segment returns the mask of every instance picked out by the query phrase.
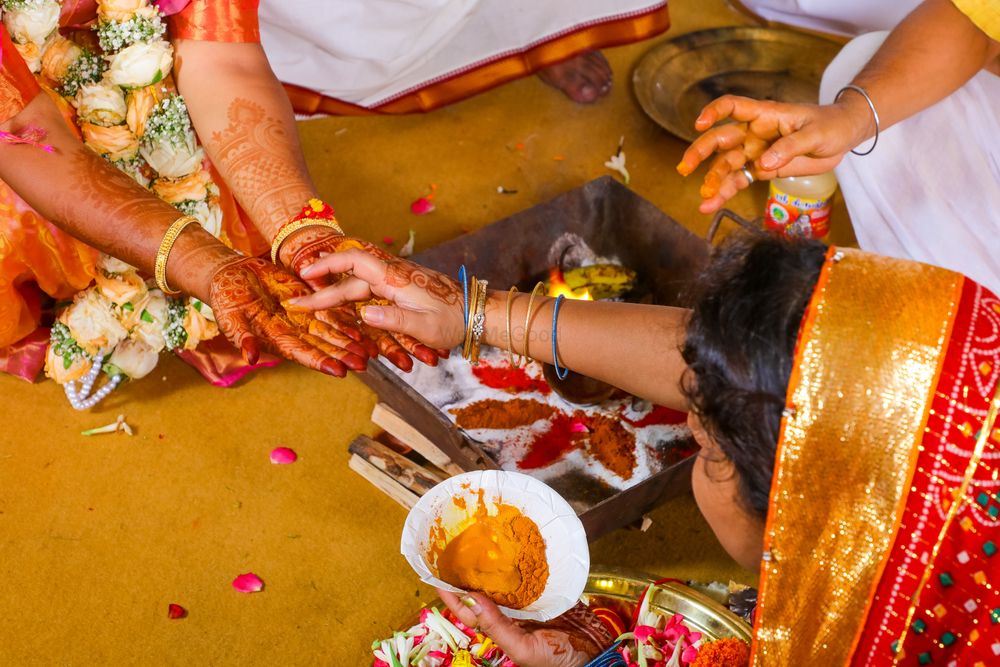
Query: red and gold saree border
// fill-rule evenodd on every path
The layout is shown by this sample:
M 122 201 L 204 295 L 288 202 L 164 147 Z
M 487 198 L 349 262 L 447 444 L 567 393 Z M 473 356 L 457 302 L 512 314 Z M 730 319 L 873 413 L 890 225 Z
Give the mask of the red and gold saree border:
M 875 593 L 852 662 L 856 665 L 934 664 L 984 667 L 1000 661 L 1000 589 L 995 585 L 1000 577 L 1000 454 L 1000 432 L 990 411 L 991 398 L 996 403 L 1000 364 L 1000 299 L 982 287 L 966 280 L 940 378 L 937 384 L 911 487 L 885 571 Z
M 320 114 L 345 116 L 379 114 L 405 114 L 430 111 L 451 104 L 558 63 L 590 50 L 601 49 L 644 40 L 666 31 L 670 25 L 668 8 L 665 2 L 660 5 L 639 13 L 613 17 L 576 28 L 543 41 L 518 52 L 489 59 L 400 94 L 372 109 L 334 98 L 301 86 L 284 84 L 295 112 L 304 115 Z
M 755 665 L 843 665 L 849 662 L 860 625 L 886 562 L 914 468 L 916 451 L 926 420 L 964 279 L 958 274 L 912 262 L 880 257 L 849 249 L 831 249 L 803 321 L 780 434 L 765 537 L 765 551 L 753 649 Z

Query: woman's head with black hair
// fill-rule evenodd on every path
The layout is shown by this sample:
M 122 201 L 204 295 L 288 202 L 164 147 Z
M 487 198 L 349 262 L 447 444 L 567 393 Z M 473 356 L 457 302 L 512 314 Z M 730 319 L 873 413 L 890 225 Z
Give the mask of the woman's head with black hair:
M 763 519 L 767 510 L 780 423 L 801 322 L 816 285 L 827 249 L 822 242 L 807 240 L 790 241 L 773 236 L 734 234 L 716 249 L 692 296 L 693 310 L 687 328 L 682 354 L 689 368 L 685 376 L 683 389 L 703 430 L 729 462 L 738 479 L 739 499 L 751 514 Z

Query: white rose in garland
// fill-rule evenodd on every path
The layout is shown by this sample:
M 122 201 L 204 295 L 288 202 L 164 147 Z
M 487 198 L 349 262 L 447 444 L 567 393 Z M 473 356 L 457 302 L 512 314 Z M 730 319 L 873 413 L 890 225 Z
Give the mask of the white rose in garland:
M 92 84 L 81 85 L 76 96 L 75 101 L 80 121 L 103 126 L 109 126 L 118 125 L 124 122 L 127 111 L 125 97 L 120 88 L 103 82 Z
M 19 44 L 34 43 L 41 47 L 52 34 L 58 26 L 61 10 L 60 3 L 53 0 L 29 0 L 22 2 L 16 1 L 5 3 L 7 10 L 3 16 L 3 21 L 12 40 Z
M 161 40 L 151 42 L 137 42 L 110 57 L 107 77 L 112 84 L 127 88 L 140 88 L 159 82 L 170 73 L 173 62 L 173 48 L 168 42 Z
M 134 311 L 137 315 L 131 334 L 133 338 L 141 341 L 151 348 L 157 350 L 162 350 L 165 346 L 164 329 L 168 321 L 168 306 L 166 298 L 160 290 L 150 290 L 146 299 L 134 306 Z
M 165 137 L 152 141 L 143 140 L 140 150 L 141 154 L 146 161 L 161 177 L 170 178 L 180 178 L 191 174 L 199 169 L 205 158 L 202 148 L 198 146 L 196 138 L 193 131 L 189 131 L 186 135 L 178 139 Z
M 98 14 L 101 20 L 118 21 L 125 21 L 137 13 L 143 8 L 147 6 L 146 0 L 100 0 L 98 3 Z
M 125 273 L 136 268 L 123 261 L 105 253 L 101 253 L 98 260 L 98 268 L 109 274 Z
M 71 336 L 81 348 L 91 355 L 109 351 L 127 337 L 128 333 L 116 316 L 114 304 L 95 289 L 91 288 L 77 294 L 72 304 L 63 315 Z
M 156 367 L 159 357 L 159 350 L 155 350 L 140 340 L 128 339 L 118 344 L 107 363 L 104 369 L 111 375 L 123 374 L 132 379 L 139 379 L 149 374 Z

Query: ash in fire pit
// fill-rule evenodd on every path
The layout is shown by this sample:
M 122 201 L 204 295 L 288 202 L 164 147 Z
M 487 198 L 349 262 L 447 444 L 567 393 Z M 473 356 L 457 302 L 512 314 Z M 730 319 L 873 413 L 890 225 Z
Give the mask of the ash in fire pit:
M 504 469 L 529 473 L 549 483 L 579 511 L 628 488 L 693 453 L 685 414 L 643 402 L 620 391 L 599 405 L 583 406 L 571 404 L 552 391 L 537 361 L 521 369 L 511 368 L 504 351 L 485 349 L 479 366 L 472 367 L 455 352 L 435 368 L 419 366 L 410 373 L 398 375 L 450 418 Z

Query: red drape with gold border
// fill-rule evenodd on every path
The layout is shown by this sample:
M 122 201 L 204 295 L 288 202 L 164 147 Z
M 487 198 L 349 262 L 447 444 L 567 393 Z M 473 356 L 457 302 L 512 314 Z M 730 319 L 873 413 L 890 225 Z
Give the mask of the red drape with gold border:
M 832 249 L 803 323 L 778 450 L 768 518 L 754 649 L 755 665 L 945 665 L 982 666 L 1000 664 L 1000 488 L 1000 431 L 996 425 L 1000 371 L 1000 300 L 983 287 L 955 273 L 907 261 L 883 258 L 856 251 Z

